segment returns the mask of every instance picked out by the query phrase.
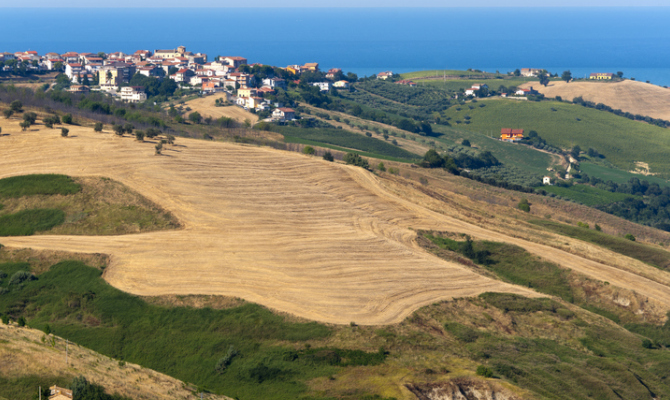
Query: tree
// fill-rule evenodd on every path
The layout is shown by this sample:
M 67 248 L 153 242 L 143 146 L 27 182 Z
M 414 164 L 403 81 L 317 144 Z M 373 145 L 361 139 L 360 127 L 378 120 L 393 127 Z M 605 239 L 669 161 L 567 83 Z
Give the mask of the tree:
M 31 125 L 29 121 L 22 121 L 20 124 L 21 129 L 22 127 L 22 131 L 24 131 L 28 129 Z
M 14 112 L 18 113 L 22 112 L 22 105 L 21 101 L 17 100 L 15 100 L 10 103 L 10 109 Z
M 18 320 L 17 322 L 19 327 L 24 327 L 26 325 L 26 321 L 25 317 L 21 316 Z
M 315 153 L 315 149 L 311 146 L 308 145 L 303 148 L 302 152 L 307 155 L 314 155 Z
M 90 86 L 90 84 L 91 84 L 89 79 L 88 78 L 88 74 L 85 74 L 83 79 L 82 81 L 82 85 L 86 86 Z
M 485 366 L 481 365 L 477 367 L 476 374 L 484 377 L 489 378 L 493 376 L 493 371 L 489 368 Z
M 421 166 L 425 168 L 438 168 L 444 166 L 445 160 L 438 154 L 436 150 L 431 149 L 426 152 L 421 162 Z
M 326 151 L 323 156 L 323 159 L 327 161 L 334 161 L 334 158 L 331 152 L 330 151 Z
M 519 209 L 525 212 L 530 212 L 530 204 L 526 198 L 523 198 L 518 204 L 518 209 Z
M 202 119 L 202 117 L 197 111 L 189 114 L 188 118 L 192 123 L 197 124 L 201 123 Z
M 155 154 L 158 155 L 162 154 L 163 145 L 162 142 L 159 142 L 159 143 L 155 145 Z
M 382 172 L 385 172 L 386 170 L 385 166 L 383 162 L 381 162 L 377 165 L 377 169 Z
M 520 71 L 519 69 L 515 69 L 513 73 L 514 76 L 520 76 Z
M 3 112 L 4 115 L 6 119 L 9 119 L 14 113 L 15 112 L 11 109 L 5 109 Z
M 69 114 L 65 114 L 62 118 L 63 123 L 68 124 L 72 124 L 73 122 L 73 118 L 72 114 L 68 113 Z
M 469 140 L 467 139 L 463 139 L 461 145 L 465 147 L 471 147 L 471 144 Z
M 43 332 L 47 335 L 51 334 L 52 331 L 50 325 L 48 324 L 47 323 L 43 329 Z
M 167 135 L 167 143 L 171 145 L 174 145 L 175 139 L 176 139 L 175 136 L 171 135 Z
M 132 134 L 134 129 L 134 126 L 132 124 L 128 123 L 126 123 L 123 128 L 124 132 L 129 133 L 127 134 Z
M 581 152 L 581 150 L 580 146 L 576 145 L 571 149 L 570 155 L 576 160 L 578 160 Z
M 624 72 L 620 71 L 619 72 L 618 70 L 617 75 L 619 78 L 623 78 Z
M 63 62 L 59 62 L 61 61 L 57 62 L 56 62 L 53 67 L 55 71 L 62 71 L 64 66 Z
M 110 84 L 112 81 L 112 75 L 111 71 L 108 70 L 106 73 L 106 84 Z
M 102 132 L 103 128 L 103 123 L 99 122 L 97 122 L 94 127 L 94 131 L 97 132 Z
M 624 238 L 631 241 L 636 241 L 636 240 L 635 236 L 629 233 L 625 235 L 624 234 Z
M 363 158 L 359 155 L 355 153 L 347 153 L 344 158 L 344 161 L 348 164 L 359 166 L 365 168 L 369 168 L 369 164 L 367 160 Z
M 540 85 L 547 86 L 549 82 L 549 77 L 548 73 L 545 72 L 547 71 L 542 71 L 538 76 Z
M 561 79 L 567 82 L 569 82 L 572 78 L 572 76 L 571 71 L 567 70 L 568 71 L 564 71 L 561 76 Z
M 61 136 L 63 137 L 67 137 L 69 133 L 69 130 L 66 128 L 61 128 Z
M 37 115 L 33 112 L 25 112 L 23 116 L 23 120 L 29 122 L 31 125 L 36 123 Z
M 138 129 L 135 133 L 136 140 L 140 141 L 144 141 L 145 133 L 143 131 L 139 130 Z
M 124 136 L 123 135 L 125 131 L 123 126 L 118 124 L 114 124 L 112 128 L 116 135 L 120 136 Z

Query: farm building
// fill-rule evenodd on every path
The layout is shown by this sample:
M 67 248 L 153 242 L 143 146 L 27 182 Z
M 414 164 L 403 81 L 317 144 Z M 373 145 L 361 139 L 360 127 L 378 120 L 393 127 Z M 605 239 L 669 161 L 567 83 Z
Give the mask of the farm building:
M 613 79 L 614 74 L 612 73 L 591 73 L 589 79 L 596 80 L 609 80 Z
M 410 80 L 399 80 L 401 81 L 397 81 L 396 84 L 404 85 L 412 87 L 416 87 L 417 86 L 416 83 Z
M 73 399 L 73 395 L 71 390 L 59 387 L 55 385 L 51 387 L 50 388 L 50 393 L 49 400 L 71 400 Z
M 502 130 L 501 128 L 501 133 L 500 140 L 503 141 L 512 142 L 516 142 L 521 140 L 524 138 L 523 133 L 523 129 L 519 129 L 503 128 Z

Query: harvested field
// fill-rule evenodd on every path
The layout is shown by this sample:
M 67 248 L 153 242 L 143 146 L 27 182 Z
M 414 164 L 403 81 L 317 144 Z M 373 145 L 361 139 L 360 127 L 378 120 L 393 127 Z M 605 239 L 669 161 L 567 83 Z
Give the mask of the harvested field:
M 225 99 L 225 95 L 211 95 L 186 102 L 185 106 L 193 109 L 187 113 L 197 111 L 204 117 L 210 116 L 215 119 L 222 117 L 226 117 L 234 119 L 242 124 L 247 118 L 252 124 L 258 121 L 258 116 L 239 107 L 235 106 L 215 107 L 215 100 L 221 97 Z
M 628 80 L 618 82 L 586 82 L 582 81 L 567 83 L 563 81 L 551 81 L 546 88 L 533 82 L 519 86 L 525 88 L 532 86 L 541 93 L 548 97 L 560 96 L 565 100 L 572 101 L 573 98 L 581 96 L 585 100 L 604 104 L 623 111 L 666 120 L 670 120 L 670 89 L 646 83 Z
M 0 377 L 13 378 L 30 375 L 35 375 L 43 377 L 60 376 L 70 379 L 83 374 L 89 381 L 104 387 L 108 394 L 117 394 L 136 399 L 176 399 L 193 400 L 200 398 L 182 382 L 169 376 L 129 363 L 123 363 L 70 342 L 68 349 L 68 367 L 65 363 L 65 339 L 52 336 L 47 340 L 41 341 L 45 336 L 43 332 L 33 329 L 16 327 L 16 325 L 5 325 L 0 322 Z M 226 400 L 231 398 L 209 394 L 204 398 Z
M 125 184 L 170 212 L 182 223 L 182 230 L 107 237 L 95 236 L 44 236 L 0 239 L 6 246 L 111 254 L 111 262 L 103 277 L 112 285 L 124 291 L 143 296 L 200 294 L 233 296 L 314 320 L 333 323 L 385 324 L 399 322 L 420 307 L 444 299 L 474 295 L 491 290 L 535 296 L 535 292 L 478 275 L 465 266 L 437 258 L 417 246 L 413 229 L 465 232 L 477 238 L 515 244 L 556 263 L 621 287 L 635 290 L 670 309 L 670 274 L 635 264 L 627 270 L 579 257 L 566 251 L 521 239 L 464 221 L 447 202 L 437 200 L 402 182 L 384 180 L 360 168 L 327 162 L 307 156 L 264 148 L 182 139 L 179 146 L 168 147 L 163 156 L 154 156 L 152 142 L 141 142 L 73 127 L 74 138 L 63 139 L 52 131 L 19 132 L 13 127 L 5 127 L 0 160 L 0 177 L 32 173 L 61 173 L 73 176 L 107 176 Z

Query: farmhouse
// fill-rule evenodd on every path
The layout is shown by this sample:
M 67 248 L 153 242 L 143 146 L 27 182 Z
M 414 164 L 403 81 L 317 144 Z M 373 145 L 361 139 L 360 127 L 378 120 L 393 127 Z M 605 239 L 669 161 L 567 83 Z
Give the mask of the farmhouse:
M 272 89 L 279 88 L 286 89 L 286 82 L 284 79 L 278 78 L 267 78 L 262 81 L 263 86 L 268 87 Z
M 544 176 L 543 179 L 543 185 L 552 185 L 551 182 L 551 178 L 548 176 Z
M 319 71 L 319 64 L 317 63 L 305 63 L 302 67 L 302 69 L 308 71 L 315 72 Z
M 500 140 L 502 141 L 511 142 L 515 142 L 519 141 L 523 139 L 523 129 L 502 128 L 501 131 Z
M 330 89 L 331 83 L 329 82 L 315 82 L 311 84 L 316 87 L 319 87 L 320 91 L 326 92 L 327 91 Z
M 133 86 L 135 87 L 122 87 L 120 93 L 121 99 L 127 102 L 132 103 L 138 103 L 146 100 L 147 96 L 145 92 L 143 87 Z
M 534 77 L 543 71 L 541 69 L 529 68 L 522 68 L 520 71 L 520 75 L 526 77 Z
M 90 88 L 88 86 L 80 85 L 73 85 L 66 89 L 66 91 L 73 93 L 88 93 L 90 92 Z
M 333 87 L 340 88 L 348 88 L 349 86 L 349 82 L 345 80 L 340 80 L 342 81 L 338 81 L 334 83 L 333 82 Z
M 289 108 L 278 108 L 274 110 L 272 114 L 273 118 L 276 118 L 280 120 L 290 120 L 295 119 L 295 112 L 293 109 Z
M 519 89 L 514 93 L 517 95 L 523 96 L 528 95 L 535 95 L 539 93 L 531 87 L 527 89 Z
M 591 73 L 589 79 L 596 80 L 609 80 L 613 79 L 614 74 L 612 73 Z
M 73 398 L 73 394 L 71 390 L 59 387 L 55 385 L 51 387 L 50 388 L 50 394 L 48 400 L 72 400 Z
M 409 80 L 399 80 L 401 81 L 397 81 L 396 84 L 404 85 L 412 87 L 416 87 L 417 85 L 413 81 Z
M 330 79 L 334 79 L 337 74 L 342 72 L 343 71 L 339 68 L 333 68 L 329 70 L 326 75 L 326 78 Z
M 385 80 L 392 77 L 393 75 L 392 71 L 386 71 L 377 74 L 377 79 Z

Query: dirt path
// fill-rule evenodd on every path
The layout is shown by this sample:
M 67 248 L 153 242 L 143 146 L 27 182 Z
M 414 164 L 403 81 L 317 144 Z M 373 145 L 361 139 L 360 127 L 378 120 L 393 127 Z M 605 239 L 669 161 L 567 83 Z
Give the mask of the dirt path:
M 666 120 L 670 120 L 670 90 L 659 86 L 630 80 L 625 80 L 620 82 L 590 82 L 580 81 L 568 83 L 561 81 L 551 81 L 547 87 L 531 83 L 527 83 L 519 87 L 525 88 L 532 86 L 541 93 L 548 97 L 560 96 L 565 100 L 570 101 L 574 98 L 581 96 L 585 100 L 605 104 L 615 109 L 619 109 L 623 111 Z
M 310 319 L 334 323 L 385 324 L 399 322 L 419 307 L 444 299 L 476 295 L 486 291 L 503 291 L 535 296 L 532 291 L 483 277 L 458 264 L 442 261 L 418 247 L 413 229 L 434 229 L 464 232 L 479 238 L 515 243 L 545 258 L 598 279 L 643 293 L 670 308 L 670 281 L 661 283 L 547 246 L 532 243 L 467 223 L 440 211 L 444 204 L 408 186 L 395 186 L 359 168 L 330 163 L 307 156 L 270 149 L 184 139 L 162 156 L 153 156 L 153 143 L 142 143 L 108 134 L 94 134 L 91 129 L 73 127 L 70 134 L 77 137 L 63 139 L 53 130 L 22 133 L 4 126 L 0 156 L 0 177 L 39 172 L 108 176 L 125 184 L 170 211 L 184 224 L 184 230 L 120 236 L 44 236 L 0 238 L 0 243 L 10 246 L 111 254 L 111 263 L 104 278 L 117 288 L 138 295 L 211 294 L 235 296 Z

